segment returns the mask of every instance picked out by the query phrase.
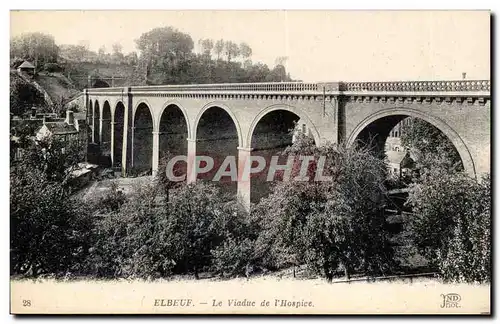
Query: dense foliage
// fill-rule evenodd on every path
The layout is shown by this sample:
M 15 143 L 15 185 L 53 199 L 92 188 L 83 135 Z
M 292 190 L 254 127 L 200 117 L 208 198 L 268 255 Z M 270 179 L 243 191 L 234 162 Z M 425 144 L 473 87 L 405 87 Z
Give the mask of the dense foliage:
M 489 281 L 491 274 L 491 245 L 490 241 L 491 229 L 491 192 L 489 175 L 479 182 L 461 173 L 448 173 L 444 168 L 435 168 L 425 173 L 421 181 L 413 186 L 410 192 L 409 202 L 414 209 L 414 216 L 411 220 L 411 231 L 415 244 L 434 266 L 439 269 L 444 279 L 452 281 L 481 282 Z
M 95 243 L 90 253 L 88 267 L 92 276 L 153 278 L 164 277 L 177 273 L 192 273 L 197 279 L 200 272 L 213 270 L 221 273 L 233 274 L 241 273 L 244 268 L 240 258 L 235 259 L 223 251 L 235 240 L 239 240 L 248 235 L 248 226 L 244 211 L 238 205 L 222 195 L 217 187 L 199 183 L 178 188 L 170 201 L 165 201 L 161 191 L 154 184 L 137 188 L 133 196 L 124 202 L 119 194 L 113 192 L 105 198 L 106 204 L 100 203 L 97 211 L 98 219 L 93 231 Z M 120 200 L 117 208 L 109 209 L 110 201 Z
M 321 156 L 327 157 L 323 173 L 332 177 L 331 181 L 289 182 L 281 182 L 275 185 L 269 197 L 262 200 L 256 208 L 256 213 L 260 220 L 262 230 L 257 243 L 257 249 L 265 263 L 277 267 L 306 264 L 331 280 L 340 268 L 348 279 L 353 272 L 362 272 L 370 275 L 384 273 L 391 269 L 392 252 L 384 225 L 385 221 L 382 208 L 385 194 L 383 184 L 385 177 L 385 164 L 366 150 L 356 148 L 336 147 L 332 145 L 317 148 L 311 139 L 301 136 L 285 153 Z
M 34 32 L 32 33 L 27 33 L 11 38 L 10 43 L 10 58 L 19 58 L 33 62 L 36 68 L 43 67 L 45 63 L 57 62 L 57 60 L 59 53 L 59 49 L 55 42 L 54 36 L 38 32 Z
M 438 129 L 429 123 L 421 119 L 409 117 L 411 121 L 405 127 L 401 135 L 401 142 L 403 146 L 409 149 L 416 159 L 418 169 L 423 170 L 433 168 L 438 163 L 442 167 L 451 171 L 462 171 L 463 167 L 460 155 L 453 144 L 447 136 Z
M 11 160 L 10 182 L 11 233 L 11 274 L 28 276 L 77 274 L 85 276 L 115 278 L 162 278 L 177 274 L 192 274 L 196 279 L 205 271 L 225 277 L 248 274 L 253 266 L 275 270 L 306 265 L 329 280 L 342 273 L 348 278 L 355 274 L 373 275 L 390 273 L 397 267 L 384 212 L 387 200 L 385 163 L 366 149 L 332 144 L 316 147 L 312 139 L 298 134 L 294 143 L 284 151 L 284 155 L 314 155 L 316 160 L 310 163 L 306 173 L 312 179 L 319 170 L 319 157 L 326 158 L 322 174 L 331 178 L 327 181 L 295 181 L 274 183 L 270 195 L 254 206 L 250 214 L 231 197 L 224 195 L 220 188 L 203 182 L 188 185 L 184 182 L 171 182 L 164 175 L 170 152 L 163 156 L 155 182 L 134 189 L 128 196 L 115 185 L 102 197 L 89 201 L 73 196 L 69 177 L 79 161 L 84 160 L 82 143 L 53 140 L 32 142 L 34 130 L 30 124 L 20 124 L 16 130 L 16 147 L 24 148 L 22 160 Z M 412 242 L 447 281 L 488 282 L 491 278 L 491 192 L 489 175 L 479 182 L 463 174 L 460 157 L 453 145 L 438 129 L 419 119 L 413 119 L 402 133 L 402 143 L 415 155 L 418 172 L 410 189 L 408 204 L 414 209 L 409 222 L 409 236 Z M 144 33 L 137 41 L 138 53 L 123 54 L 121 44 L 113 44 L 111 54 L 101 47 L 97 53 L 89 51 L 87 44 L 57 46 L 51 36 L 38 33 L 25 34 L 11 39 L 11 67 L 15 68 L 27 58 L 49 73 L 75 71 L 74 65 L 86 62 L 134 66 L 134 73 L 128 77 L 132 84 L 160 84 L 284 81 L 292 80 L 284 67 L 284 57 L 278 58 L 274 68 L 251 61 L 252 50 L 248 44 L 224 40 L 201 39 L 198 43 L 199 50 L 195 53 L 195 43 L 189 35 L 171 27 L 162 27 Z M 31 106 L 45 106 L 43 94 L 30 83 L 13 73 L 11 79 L 10 112 L 19 115 Z M 298 159 L 292 168 L 292 178 L 302 173 Z M 56 102 L 52 110 L 62 112 L 63 100 Z
M 10 180 L 10 219 L 11 273 L 31 276 L 48 275 L 63 275 L 80 271 L 80 267 L 86 258 L 88 249 L 91 243 L 88 238 L 90 233 L 92 222 L 84 206 L 80 205 L 70 194 L 70 190 L 65 181 L 65 170 L 69 163 L 77 164 L 77 159 L 72 159 L 68 151 L 62 152 L 59 145 L 54 141 L 53 145 L 40 146 L 35 144 L 30 147 L 28 152 L 21 160 L 11 163 Z
M 13 115 L 20 116 L 27 111 L 28 111 L 33 107 L 41 108 L 45 108 L 46 104 L 44 96 L 35 86 L 16 75 L 11 75 L 10 80 L 10 111 Z

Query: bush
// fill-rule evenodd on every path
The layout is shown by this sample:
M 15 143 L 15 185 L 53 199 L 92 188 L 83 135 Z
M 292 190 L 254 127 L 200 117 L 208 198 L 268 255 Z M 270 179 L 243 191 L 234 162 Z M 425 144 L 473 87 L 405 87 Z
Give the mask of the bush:
M 44 96 L 37 88 L 30 83 L 27 82 L 17 75 L 11 75 L 10 80 L 10 112 L 16 116 L 20 116 L 26 112 L 33 107 L 40 107 L 47 108 Z
M 23 165 L 19 165 L 11 169 L 11 191 L 10 195 L 11 221 L 11 274 L 18 274 L 35 277 L 44 274 L 65 275 L 69 272 L 80 272 L 90 244 L 89 235 L 91 227 L 91 220 L 85 210 L 69 197 L 68 193 L 60 183 L 49 181 L 43 172 Z
M 489 282 L 491 275 L 490 251 L 491 199 L 490 183 L 489 174 L 480 183 L 462 173 L 448 174 L 439 169 L 435 169 L 425 174 L 422 182 L 412 187 L 409 201 L 413 208 L 415 215 L 412 220 L 411 231 L 414 241 L 420 250 L 441 273 L 444 280 L 466 282 Z
M 11 58 L 10 63 L 10 67 L 14 69 L 17 69 L 25 60 L 21 58 L 15 57 L 17 58 Z
M 247 238 L 240 239 L 236 239 L 229 235 L 221 244 L 211 251 L 213 258 L 213 270 L 222 275 L 223 276 L 232 276 L 245 274 L 244 273 L 247 264 L 251 263 L 253 257 L 254 243 L 253 241 Z
M 51 73 L 60 72 L 62 71 L 61 65 L 60 67 L 57 63 L 45 63 L 44 66 L 44 71 Z
M 177 188 L 170 201 L 166 201 L 163 189 L 152 184 L 138 188 L 132 197 L 116 209 L 122 201 L 121 196 L 111 193 L 107 198 L 102 200 L 102 208 L 97 212 L 98 220 L 93 230 L 95 243 L 87 263 L 92 276 L 112 278 L 121 277 L 157 278 L 166 277 L 176 273 L 181 274 L 192 273 L 197 279 L 200 272 L 213 270 L 233 274 L 240 273 L 248 258 L 249 249 L 245 248 L 242 252 L 226 250 L 235 245 L 231 239 L 244 241 L 248 232 L 248 227 L 245 222 L 245 215 L 239 206 L 222 195 L 218 188 L 200 182 L 194 184 Z
M 343 269 L 347 279 L 353 272 L 362 272 L 369 275 L 389 272 L 393 266 L 393 252 L 388 240 L 388 233 L 385 227 L 385 217 L 382 210 L 384 203 L 385 190 L 383 186 L 386 174 L 384 162 L 363 149 L 329 145 L 318 148 L 309 139 L 300 137 L 285 153 L 292 153 L 296 155 L 311 155 L 327 157 L 323 174 L 333 177 L 331 181 L 293 182 L 282 182 L 274 186 L 269 197 L 261 200 L 256 209 L 256 217 L 260 220 L 261 230 L 256 245 L 256 253 L 268 267 L 283 267 L 307 264 L 310 268 L 331 280 L 338 270 Z

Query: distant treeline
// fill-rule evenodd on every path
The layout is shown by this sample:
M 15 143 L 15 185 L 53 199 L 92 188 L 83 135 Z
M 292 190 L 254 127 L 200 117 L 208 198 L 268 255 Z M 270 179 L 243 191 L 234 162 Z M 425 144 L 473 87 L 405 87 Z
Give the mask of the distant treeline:
M 129 84 L 139 85 L 148 84 L 179 84 L 202 83 L 243 82 L 276 82 L 292 80 L 285 67 L 286 57 L 277 55 L 275 66 L 271 68 L 260 62 L 252 63 L 252 48 L 244 42 L 238 44 L 230 40 L 221 40 L 202 39 L 197 42 L 199 48 L 195 51 L 195 43 L 189 34 L 184 33 L 172 27 L 159 27 L 142 34 L 136 41 L 137 50 L 125 54 L 121 44 L 117 43 L 113 44 L 109 53 L 103 45 L 97 52 L 90 50 L 88 42 L 82 40 L 78 45 L 56 44 L 53 36 L 38 32 L 24 34 L 11 38 L 10 58 L 12 68 L 16 68 L 24 60 L 28 60 L 34 63 L 37 71 L 58 72 L 76 74 L 87 74 L 99 76 L 99 68 L 87 72 L 84 67 L 89 63 L 101 65 L 105 67 L 114 66 L 125 66 L 134 67 L 133 71 L 129 76 Z

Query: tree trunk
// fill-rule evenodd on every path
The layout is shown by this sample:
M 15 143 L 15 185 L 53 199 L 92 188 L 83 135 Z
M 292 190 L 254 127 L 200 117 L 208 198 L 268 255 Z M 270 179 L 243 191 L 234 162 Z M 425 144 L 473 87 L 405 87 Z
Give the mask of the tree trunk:
M 331 282 L 333 279 L 333 274 L 330 268 L 326 262 L 323 265 L 325 276 L 328 282 Z
M 344 264 L 344 270 L 345 276 L 347 281 L 350 281 L 350 274 L 349 269 L 347 265 L 348 264 Z

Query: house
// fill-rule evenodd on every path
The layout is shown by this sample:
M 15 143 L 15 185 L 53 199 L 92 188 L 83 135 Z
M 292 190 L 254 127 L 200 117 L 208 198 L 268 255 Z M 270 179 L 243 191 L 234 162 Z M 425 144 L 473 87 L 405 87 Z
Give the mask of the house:
M 54 137 L 62 138 L 63 140 L 78 139 L 79 137 L 79 130 L 81 123 L 80 123 L 74 119 L 73 111 L 68 110 L 66 113 L 66 117 L 63 121 L 46 118 L 44 118 L 44 122 L 42 127 L 36 132 L 36 138 L 38 141 L 55 136 Z
M 386 152 L 387 159 L 388 163 L 389 172 L 391 176 L 396 178 L 400 178 L 410 170 L 414 166 L 414 162 L 410 155 L 409 151 L 397 151 L 393 150 L 395 151 L 390 151 Z
M 35 72 L 35 66 L 31 63 L 27 61 L 24 61 L 17 69 L 19 73 L 24 73 L 32 77 L 34 76 Z

